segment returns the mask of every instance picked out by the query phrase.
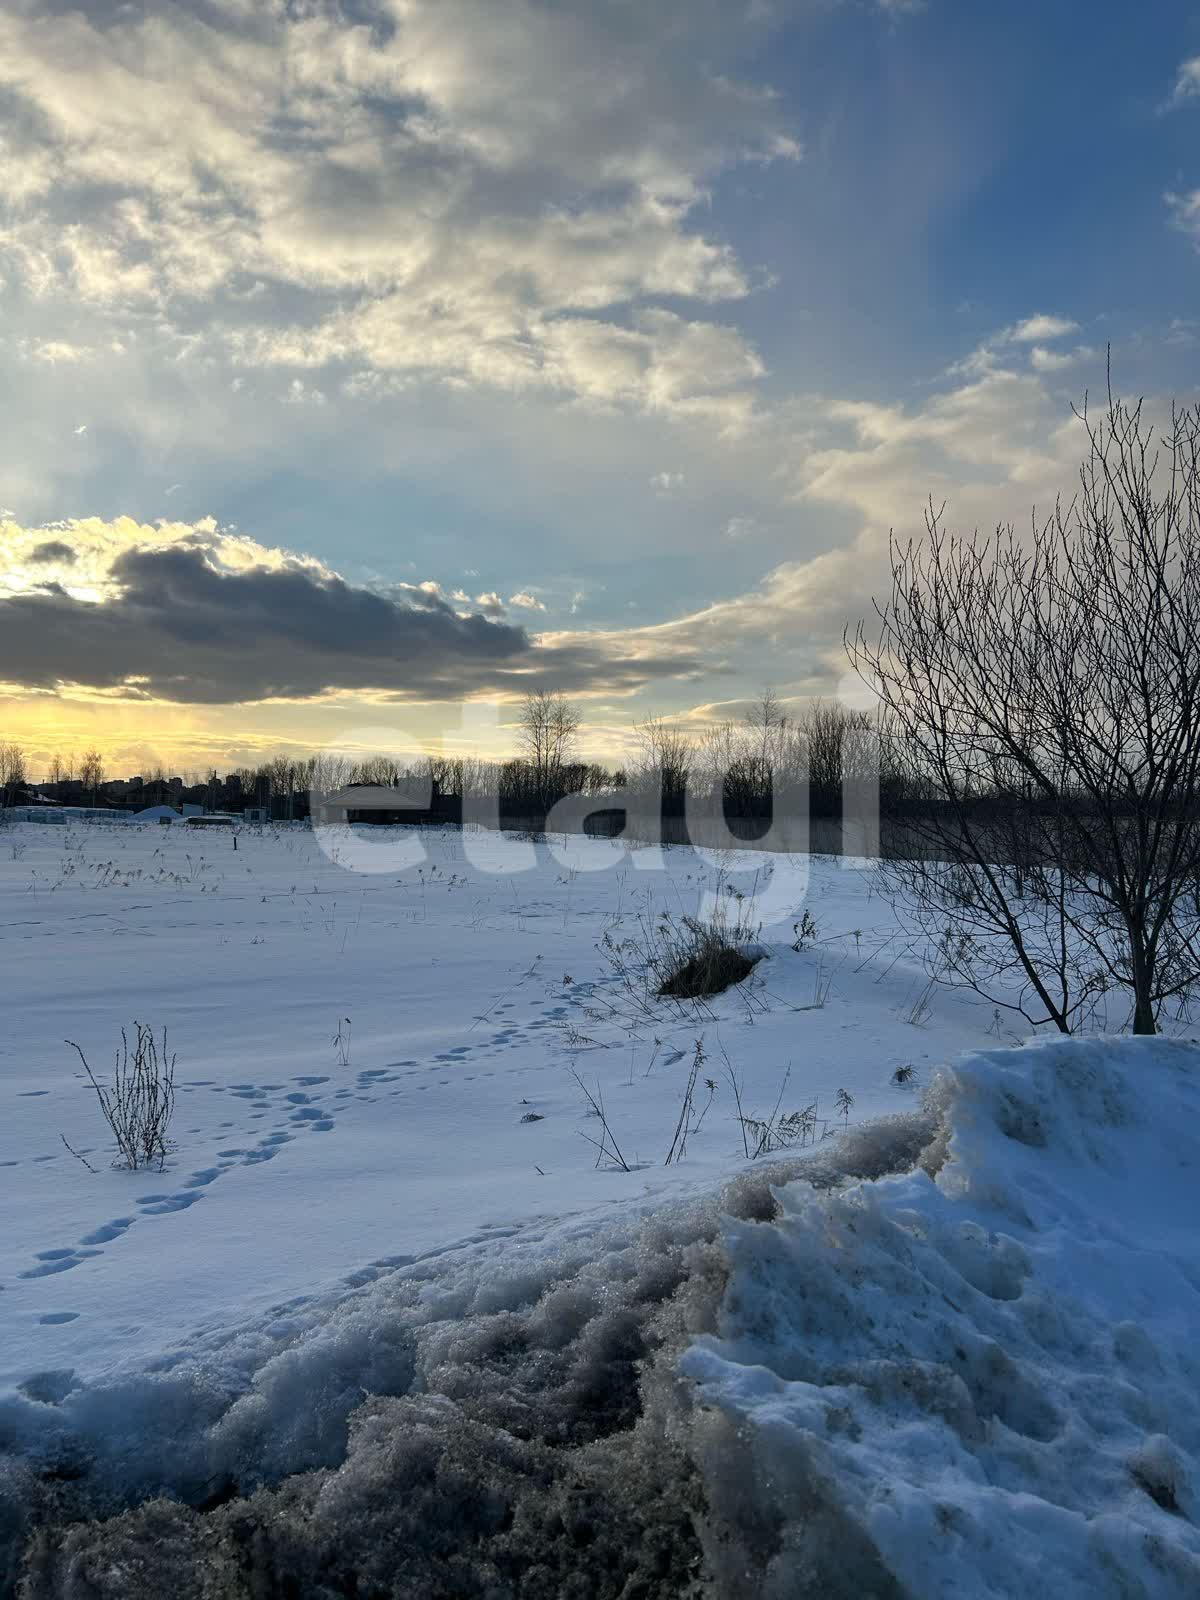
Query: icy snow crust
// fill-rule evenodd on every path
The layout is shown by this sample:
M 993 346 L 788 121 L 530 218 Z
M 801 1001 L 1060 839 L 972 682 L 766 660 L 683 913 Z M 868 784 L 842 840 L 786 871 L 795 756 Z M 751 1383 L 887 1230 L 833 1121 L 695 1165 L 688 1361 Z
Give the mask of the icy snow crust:
M 919 1600 L 1040 1594 L 1166 1600 L 1200 1594 L 1200 1161 L 1200 1052 L 1180 1042 L 1053 1042 L 974 1056 L 945 1075 L 947 1158 L 934 1178 L 922 1170 L 822 1196 L 798 1182 L 779 1191 L 780 1218 L 767 1227 L 732 1222 L 724 1235 L 732 1270 L 717 1337 L 702 1337 L 681 1362 L 706 1399 L 746 1431 L 741 1452 L 753 1489 L 710 1462 L 705 1476 L 717 1520 L 744 1521 L 747 1501 L 773 1530 L 774 1553 L 753 1525 L 713 1557 L 728 1594 L 753 1566 L 760 1595 L 843 1594 L 846 1550 L 855 1548 Z

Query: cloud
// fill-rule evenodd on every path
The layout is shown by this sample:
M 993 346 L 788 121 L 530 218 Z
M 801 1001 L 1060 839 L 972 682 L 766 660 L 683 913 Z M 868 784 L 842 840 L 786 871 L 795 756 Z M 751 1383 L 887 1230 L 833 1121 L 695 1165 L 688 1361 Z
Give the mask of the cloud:
M 1063 316 L 1039 313 L 1027 317 L 990 335 L 966 356 L 954 362 L 947 370 L 947 377 L 977 380 L 1002 371 L 1004 361 L 1011 358 L 1013 345 L 1033 344 L 1037 347 L 1031 357 L 1032 364 L 1040 370 L 1051 370 L 1057 357 L 1045 350 L 1045 342 L 1057 340 L 1078 331 L 1079 324 Z
M 52 564 L 69 566 L 74 564 L 75 554 L 71 546 L 61 540 L 47 540 L 34 546 L 27 556 L 29 562 L 36 565 Z
M 267 548 L 212 523 L 143 525 L 91 520 L 34 530 L 6 522 L 0 529 L 0 565 L 6 593 L 0 593 L 5 680 L 34 692 L 68 693 L 81 688 L 130 700 L 222 705 L 277 699 L 310 699 L 355 690 L 395 700 L 457 700 L 480 692 L 515 693 L 536 682 L 579 692 L 627 693 L 656 677 L 696 673 L 700 662 L 674 643 L 634 651 L 601 635 L 531 639 L 524 629 L 485 614 L 504 611 L 498 594 L 481 594 L 476 612 L 458 613 L 436 583 L 396 584 L 384 592 L 355 587 L 314 559 Z
M 684 481 L 684 474 L 679 471 L 662 470 L 653 474 L 649 480 L 652 488 L 660 495 L 666 495 L 681 487 Z
M 1013 341 L 1029 343 L 1057 339 L 1078 331 L 1078 324 L 1072 320 L 1061 316 L 1045 314 L 1036 314 L 1028 317 L 1008 330 L 1007 337 Z
M 1184 61 L 1179 68 L 1175 85 L 1167 104 L 1167 109 L 1177 108 L 1187 101 L 1200 97 L 1200 54 Z
M 759 526 L 755 518 L 742 515 L 731 518 L 727 523 L 724 530 L 725 537 L 731 540 L 737 540 L 747 537 L 755 532 Z
M 1176 226 L 1195 237 L 1200 245 L 1200 187 L 1187 193 L 1168 192 L 1166 200 Z
M 731 423 L 737 405 L 728 391 L 761 375 L 758 357 L 730 330 L 692 318 L 646 323 L 657 300 L 714 304 L 750 293 L 754 279 L 726 242 L 706 236 L 700 224 L 711 180 L 738 161 L 794 161 L 801 154 L 776 94 L 707 65 L 740 52 L 767 28 L 717 0 L 668 0 L 618 8 L 592 0 L 360 0 L 352 7 L 215 4 L 196 8 L 138 8 L 98 3 L 73 11 L 9 7 L 0 18 L 0 89 L 9 104 L 0 162 L 0 198 L 9 206 L 0 255 L 31 307 L 82 307 L 123 329 L 140 319 L 188 340 L 228 346 L 245 366 L 352 369 L 343 381 L 411 374 L 472 386 L 541 387 L 601 406 L 628 406 Z M 320 406 L 330 389 L 295 377 L 285 399 Z
M 810 558 L 781 562 L 746 590 L 669 621 L 607 637 L 608 649 L 642 654 L 670 651 L 703 659 L 709 672 L 759 680 L 765 673 L 807 695 L 835 693 L 849 666 L 842 644 L 843 627 L 872 615 L 873 598 L 885 595 L 889 584 L 888 540 L 893 529 L 900 539 L 921 535 L 926 503 L 947 504 L 947 526 L 965 531 L 1009 520 L 1020 526 L 1034 505 L 1047 509 L 1061 490 L 1070 491 L 1084 444 L 1076 418 L 1054 395 L 1041 372 L 997 370 L 953 384 L 914 408 L 815 396 L 810 409 L 827 420 L 826 437 L 801 454 L 789 490 L 797 508 L 837 510 L 852 519 L 850 535 Z M 789 456 L 781 437 L 779 456 Z
M 1065 370 L 1083 361 L 1093 358 L 1096 353 L 1093 348 L 1081 345 L 1070 351 L 1052 351 L 1041 345 L 1034 345 L 1030 352 L 1030 365 L 1038 372 L 1049 373 Z
M 519 609 L 534 610 L 546 610 L 544 603 L 531 593 L 527 591 L 519 591 L 509 597 L 508 605 Z

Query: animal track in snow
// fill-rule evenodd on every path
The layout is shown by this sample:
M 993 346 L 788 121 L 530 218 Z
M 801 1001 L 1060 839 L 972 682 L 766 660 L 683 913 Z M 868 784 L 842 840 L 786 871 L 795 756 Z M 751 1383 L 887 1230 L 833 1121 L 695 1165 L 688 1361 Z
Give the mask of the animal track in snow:
M 122 1236 L 133 1224 L 136 1219 L 131 1217 L 124 1217 L 111 1220 L 84 1236 L 80 1242 L 85 1246 L 97 1245 L 110 1242 Z
M 35 1253 L 35 1259 L 39 1264 L 20 1273 L 18 1277 L 28 1280 L 54 1275 L 73 1269 L 84 1260 L 101 1254 L 99 1250 L 88 1249 L 64 1248 L 44 1251 Z
M 145 1196 L 139 1199 L 138 1204 L 143 1206 L 143 1215 L 163 1215 L 185 1210 L 203 1198 L 202 1194 L 196 1190 L 174 1194 Z

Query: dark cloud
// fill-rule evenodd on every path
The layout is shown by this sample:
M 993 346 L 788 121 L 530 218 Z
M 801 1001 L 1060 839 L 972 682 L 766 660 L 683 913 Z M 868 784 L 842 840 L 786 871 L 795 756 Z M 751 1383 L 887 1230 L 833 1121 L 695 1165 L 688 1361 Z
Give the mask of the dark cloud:
M 54 563 L 73 564 L 76 559 L 75 551 L 69 544 L 56 540 L 48 540 L 36 546 L 26 559 L 37 564 L 50 564 Z
M 465 694 L 545 683 L 572 690 L 594 687 L 612 692 L 637 686 L 653 676 L 696 672 L 700 663 L 691 655 L 662 660 L 616 659 L 602 647 L 575 642 L 548 649 L 535 646 L 523 628 L 474 614 L 463 617 L 437 597 L 417 591 L 387 595 L 351 586 L 338 577 L 298 565 L 231 572 L 217 569 L 200 546 L 182 544 L 167 550 L 131 550 L 111 568 L 120 593 L 103 603 L 82 602 L 59 590 L 28 593 L 0 600 L 0 678 L 42 690 L 75 683 L 187 703 L 225 704 L 276 698 L 309 698 L 337 690 L 379 690 L 396 699 L 457 699 Z

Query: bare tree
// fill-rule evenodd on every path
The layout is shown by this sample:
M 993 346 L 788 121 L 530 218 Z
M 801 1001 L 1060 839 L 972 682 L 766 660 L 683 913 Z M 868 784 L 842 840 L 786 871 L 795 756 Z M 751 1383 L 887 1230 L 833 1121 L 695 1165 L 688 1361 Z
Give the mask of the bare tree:
M 890 817 L 908 845 L 883 868 L 939 943 L 939 960 L 994 1001 L 1070 1033 L 1113 989 L 1129 997 L 1134 1032 L 1153 1033 L 1164 1002 L 1185 1004 L 1200 974 L 1200 407 L 1172 413 L 1170 430 L 1160 439 L 1141 409 L 1114 398 L 1111 388 L 1100 419 L 1078 410 L 1088 445 L 1077 495 L 1019 540 L 1008 525 L 988 537 L 951 535 L 931 503 L 922 545 L 892 543 L 892 590 L 869 639 L 862 624 L 848 644 L 853 662 L 881 699 L 883 760 L 901 779 Z
M 27 784 L 27 769 L 24 751 L 20 745 L 10 742 L 2 742 L 0 746 L 0 802 L 7 806 L 15 804 L 18 790 Z
M 840 703 L 816 699 L 805 710 L 798 724 L 803 745 L 811 811 L 816 815 L 829 816 L 841 814 L 847 786 L 866 774 L 859 771 L 867 757 L 863 742 L 874 730 L 874 719 L 867 711 L 851 709 Z
M 786 727 L 789 719 L 778 696 L 772 687 L 767 686 L 750 706 L 746 714 L 746 722 L 749 727 L 761 733 L 765 743 L 769 743 L 774 735 Z
M 638 746 L 638 758 L 634 776 L 634 786 L 660 804 L 663 814 L 674 815 L 682 813 L 688 782 L 695 756 L 693 741 L 686 731 L 660 717 L 652 717 L 634 726 L 634 733 Z
M 100 788 L 105 779 L 105 770 L 102 754 L 93 748 L 84 754 L 80 766 L 80 778 L 84 791 L 91 794 L 94 802 L 98 800 Z
M 530 766 L 541 804 L 548 805 L 558 798 L 563 771 L 573 751 L 580 725 L 579 714 L 560 691 L 534 690 L 526 694 L 518 722 L 518 740 L 524 757 Z

